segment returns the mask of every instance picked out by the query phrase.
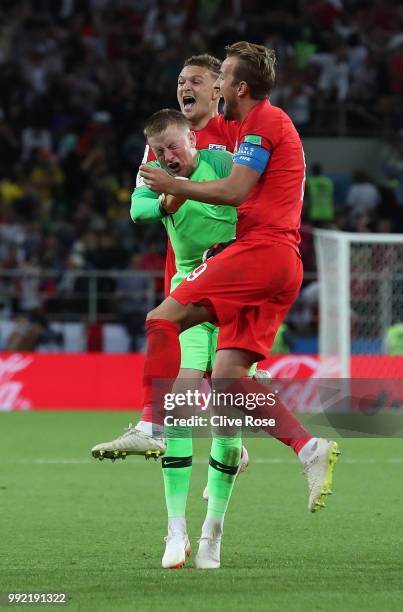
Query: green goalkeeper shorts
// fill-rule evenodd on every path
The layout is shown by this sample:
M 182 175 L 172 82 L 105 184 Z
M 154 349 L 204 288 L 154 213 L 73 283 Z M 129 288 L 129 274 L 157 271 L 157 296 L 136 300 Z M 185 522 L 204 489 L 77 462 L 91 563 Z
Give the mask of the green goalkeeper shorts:
M 179 336 L 181 348 L 181 368 L 192 369 L 199 370 L 203 372 L 211 372 L 213 368 L 215 360 L 218 335 L 219 328 L 209 323 L 204 323 L 195 326 L 184 331 Z M 257 364 L 254 364 L 250 369 L 249 376 L 251 376 L 255 373 Z

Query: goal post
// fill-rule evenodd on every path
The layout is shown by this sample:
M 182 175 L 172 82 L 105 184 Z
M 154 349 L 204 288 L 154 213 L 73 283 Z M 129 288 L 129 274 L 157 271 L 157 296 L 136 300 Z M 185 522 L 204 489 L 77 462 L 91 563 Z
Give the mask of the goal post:
M 372 358 L 388 353 L 386 339 L 389 331 L 393 325 L 403 324 L 403 235 L 395 234 L 352 233 L 334 230 L 318 230 L 313 231 L 318 271 L 319 293 L 319 351 L 321 362 L 321 373 L 324 378 L 329 371 L 345 379 L 353 376 L 351 356 L 367 356 L 371 359 L 361 360 L 360 376 L 364 373 L 367 378 L 377 377 L 376 367 L 379 362 Z M 397 377 L 403 376 L 400 360 L 394 360 L 391 366 L 397 370 L 388 373 Z

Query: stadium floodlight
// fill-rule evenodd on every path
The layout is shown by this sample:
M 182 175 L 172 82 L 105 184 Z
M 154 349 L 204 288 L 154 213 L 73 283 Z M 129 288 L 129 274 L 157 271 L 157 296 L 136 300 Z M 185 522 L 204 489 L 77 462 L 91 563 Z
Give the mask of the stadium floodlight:
M 366 361 L 365 378 L 377 377 L 375 356 L 393 352 L 388 344 L 388 333 L 391 337 L 392 326 L 402 324 L 403 331 L 403 236 L 398 234 L 354 233 L 331 230 L 315 230 L 314 237 L 318 269 L 319 291 L 319 350 L 321 361 L 321 374 L 323 378 L 331 368 L 334 377 L 334 366 L 337 362 L 337 372 L 341 378 L 348 378 L 352 375 L 351 368 L 351 355 L 358 355 L 370 357 Z M 401 373 L 396 366 L 396 372 L 389 373 L 400 377 Z

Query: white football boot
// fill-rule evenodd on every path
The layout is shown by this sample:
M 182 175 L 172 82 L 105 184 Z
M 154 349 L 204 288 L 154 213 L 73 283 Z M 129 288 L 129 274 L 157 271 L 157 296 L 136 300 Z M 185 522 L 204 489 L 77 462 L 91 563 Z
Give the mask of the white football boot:
M 162 560 L 162 567 L 166 569 L 179 569 L 183 568 L 186 560 L 190 555 L 191 553 L 190 543 L 186 532 L 182 532 L 169 530 L 165 539 L 166 545 L 165 551 Z
M 195 559 L 195 567 L 198 569 L 220 569 L 220 558 L 222 535 L 222 531 L 215 530 L 215 531 L 209 534 L 202 533 L 202 535 L 199 541 L 199 547 Z
M 153 456 L 155 460 L 166 452 L 166 440 L 162 437 L 156 437 L 150 436 L 135 428 L 130 424 L 126 431 L 119 437 L 109 442 L 101 443 L 93 447 L 91 451 L 93 457 L 101 460 L 105 458 L 114 460 L 120 458 L 125 459 L 127 455 L 143 455 L 148 459 Z
M 248 466 L 249 464 L 249 456 L 246 447 L 242 446 L 241 453 L 240 461 L 236 475 L 236 479 L 238 478 L 239 474 L 244 472 Z M 203 499 L 207 502 L 209 498 L 208 489 L 208 485 L 206 485 L 203 492 Z
M 327 497 L 332 494 L 332 485 L 334 468 L 341 454 L 337 443 L 336 442 L 318 438 L 317 443 L 310 456 L 305 462 L 303 472 L 308 479 L 309 495 L 308 508 L 311 512 L 315 512 L 325 507 L 325 501 Z

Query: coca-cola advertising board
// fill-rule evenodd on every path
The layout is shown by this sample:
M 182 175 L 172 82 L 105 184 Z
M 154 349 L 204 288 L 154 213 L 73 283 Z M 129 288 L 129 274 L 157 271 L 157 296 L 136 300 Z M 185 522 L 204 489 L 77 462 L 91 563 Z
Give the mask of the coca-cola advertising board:
M 142 399 L 142 375 L 144 360 L 144 354 L 38 354 L 0 353 L 0 411 L 23 410 L 135 410 L 140 408 Z M 308 412 L 317 410 L 314 396 L 317 378 L 338 378 L 338 369 L 336 360 L 327 360 L 325 370 L 317 355 L 292 355 L 271 357 L 260 364 L 259 368 L 268 369 L 275 379 L 287 379 L 286 398 L 288 407 L 292 410 Z M 403 357 L 373 356 L 353 356 L 351 360 L 352 377 L 372 379 L 403 378 Z

